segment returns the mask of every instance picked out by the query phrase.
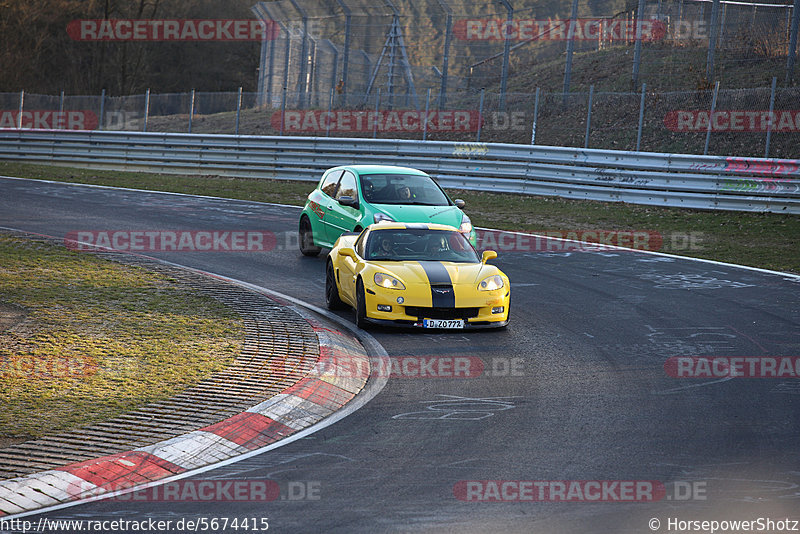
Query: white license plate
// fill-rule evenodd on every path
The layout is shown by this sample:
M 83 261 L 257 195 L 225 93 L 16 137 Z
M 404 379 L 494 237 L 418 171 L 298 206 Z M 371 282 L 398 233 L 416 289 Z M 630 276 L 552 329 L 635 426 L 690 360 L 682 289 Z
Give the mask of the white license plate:
M 423 327 L 426 328 L 449 329 L 464 329 L 464 319 L 452 320 L 428 319 L 423 319 Z

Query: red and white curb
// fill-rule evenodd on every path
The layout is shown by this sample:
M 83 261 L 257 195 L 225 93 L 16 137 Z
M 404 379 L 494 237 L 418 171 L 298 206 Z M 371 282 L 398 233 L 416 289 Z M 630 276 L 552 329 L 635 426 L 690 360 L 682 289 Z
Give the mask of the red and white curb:
M 300 313 L 310 323 L 318 338 L 320 353 L 316 368 L 305 377 L 279 394 L 236 415 L 207 427 L 145 447 L 0 482 L 0 517 L 25 513 L 63 504 L 132 491 L 139 487 L 240 456 L 265 447 L 314 425 L 343 408 L 365 387 L 370 372 L 353 373 L 352 369 L 370 369 L 370 360 L 364 348 L 352 335 L 325 325 L 307 313 Z

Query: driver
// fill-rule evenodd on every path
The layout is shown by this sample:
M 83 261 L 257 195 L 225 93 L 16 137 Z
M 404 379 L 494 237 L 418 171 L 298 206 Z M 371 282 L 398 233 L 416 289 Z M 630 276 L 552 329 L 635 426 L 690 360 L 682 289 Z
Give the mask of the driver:
M 373 201 L 375 191 L 375 187 L 372 181 L 363 181 L 362 184 L 363 189 L 363 193 L 365 200 L 369 201 Z
M 432 244 L 431 242 L 430 249 L 431 253 L 436 254 L 440 254 L 445 251 L 449 250 L 446 237 L 444 236 L 439 236 L 434 238 Z
M 378 247 L 372 254 L 373 257 L 392 257 L 396 254 L 394 252 L 395 245 L 390 237 L 382 237 L 379 242 Z
M 403 201 L 407 201 L 412 199 L 412 194 L 410 188 L 406 185 L 401 185 L 397 188 L 396 192 L 398 199 Z

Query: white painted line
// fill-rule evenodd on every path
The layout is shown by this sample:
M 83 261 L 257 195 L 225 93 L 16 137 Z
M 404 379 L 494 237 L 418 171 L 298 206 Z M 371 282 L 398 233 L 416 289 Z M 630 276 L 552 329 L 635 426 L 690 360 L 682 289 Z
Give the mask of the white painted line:
M 800 281 L 800 275 L 778 271 L 759 268 L 707 259 L 683 256 L 661 252 L 630 248 L 612 245 L 607 245 L 603 244 L 602 249 L 612 249 L 638 253 L 654 255 L 662 257 L 706 263 L 710 264 L 747 270 L 794 279 L 794 281 Z M 577 240 L 547 236 L 538 234 L 505 230 L 499 230 L 480 227 L 476 227 L 476 229 L 489 231 L 504 232 L 515 235 L 521 235 L 565 242 L 593 245 L 597 243 L 586 242 Z
M 298 209 L 302 210 L 304 206 L 289 205 L 274 203 L 243 200 L 244 199 L 233 199 L 222 197 L 181 193 L 165 191 L 158 191 L 134 188 L 130 188 L 93 184 L 86 184 L 71 182 L 31 178 L 23 178 L 0 175 L 0 178 L 13 180 L 41 182 L 51 184 L 67 185 L 78 186 L 101 189 L 106 189 L 122 191 L 130 191 L 157 194 L 192 197 L 250 204 L 256 206 L 270 205 L 275 206 Z M 307 182 L 310 184 L 316 182 L 316 180 Z M 57 165 L 53 165 L 53 167 L 62 167 Z

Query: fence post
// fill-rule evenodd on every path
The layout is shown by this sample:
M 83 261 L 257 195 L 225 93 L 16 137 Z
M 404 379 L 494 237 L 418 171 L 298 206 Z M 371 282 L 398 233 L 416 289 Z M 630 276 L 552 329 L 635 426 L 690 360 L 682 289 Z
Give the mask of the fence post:
M 191 91 L 190 102 L 189 118 L 188 129 L 188 133 L 192 133 L 192 128 L 194 108 L 195 100 L 195 90 L 194 87 Z
M 452 12 L 445 2 L 443 5 L 448 11 L 446 19 L 444 49 L 443 54 L 442 75 L 439 99 L 439 110 L 444 111 L 446 104 L 448 79 L 449 59 L 450 50 L 452 38 L 453 24 L 452 17 Z
M 482 129 L 483 117 L 483 110 L 484 104 L 485 88 L 481 88 L 479 108 L 478 123 L 476 142 L 480 142 L 481 133 Z
M 537 127 L 538 113 L 539 107 L 540 89 L 541 88 L 537 87 L 535 95 L 534 110 L 534 114 L 532 126 L 532 130 L 531 145 L 535 144 L 536 131 Z
M 149 113 L 150 93 L 150 89 L 148 88 L 145 95 L 145 108 L 144 112 L 143 131 L 147 133 L 147 126 Z
M 381 89 L 382 88 L 378 87 L 376 93 L 375 110 L 373 130 L 373 139 L 377 137 L 378 123 L 378 118 L 379 108 L 381 96 Z
M 573 0 L 572 9 L 569 26 L 567 29 L 567 41 L 566 60 L 563 91 L 564 95 L 564 107 L 567 103 L 567 94 L 569 93 L 571 80 L 572 59 L 574 47 L 574 30 L 577 18 L 578 4 L 578 0 Z
M 767 129 L 765 149 L 765 153 L 764 158 L 768 158 L 769 154 L 773 120 L 772 120 L 774 108 L 775 96 L 776 89 L 777 77 L 773 77 L 772 80 L 770 101 L 769 110 L 769 119 L 767 122 Z
M 631 90 L 634 90 L 638 83 L 639 72 L 641 56 L 642 40 L 642 19 L 644 12 L 645 4 L 645 0 L 639 0 L 636 16 L 634 61 L 631 85 Z
M 64 91 L 62 90 L 60 91 L 59 108 L 59 117 L 61 117 L 61 120 L 59 122 L 60 126 L 59 129 L 63 129 L 64 122 L 63 118 L 64 102 Z
M 240 117 L 241 108 L 243 92 L 243 88 L 240 86 L 238 90 L 237 105 L 235 125 L 235 135 L 239 135 Z
M 103 130 L 104 103 L 105 103 L 106 90 L 102 89 L 101 95 L 100 110 L 99 116 L 98 127 L 99 130 Z
M 511 28 L 513 24 L 514 10 L 508 0 L 499 0 L 503 4 L 507 11 L 507 24 L 504 30 L 504 44 L 503 61 L 501 77 L 501 83 L 499 108 L 500 112 L 505 110 L 505 102 L 507 87 L 507 80 L 509 72 L 509 65 L 510 49 L 509 28 Z
M 707 58 L 706 75 L 706 80 L 710 82 L 713 78 L 714 74 L 714 66 L 716 42 L 719 26 L 719 14 L 720 0 L 713 0 L 711 14 L 711 33 L 709 39 Z
M 636 149 L 638 153 L 640 150 L 641 142 L 643 126 L 643 120 L 644 116 L 646 83 L 643 82 L 641 92 L 640 105 L 637 136 Z
M 283 135 L 284 131 L 285 113 L 286 109 L 287 91 L 287 87 L 284 85 L 283 89 L 282 100 L 280 120 L 280 124 L 279 135 Z
M 427 136 L 428 118 L 430 98 L 431 92 L 431 88 L 428 88 L 427 91 L 425 111 L 423 122 L 423 141 L 427 141 Z
M 593 94 L 594 90 L 594 85 L 590 85 L 589 94 L 587 116 L 587 120 L 585 136 L 584 148 L 588 148 L 590 131 L 592 111 Z
M 22 117 L 24 106 L 24 90 L 21 90 L 20 92 L 17 121 L 17 128 L 22 130 Z
M 786 85 L 793 85 L 793 73 L 796 57 L 796 53 L 798 38 L 798 26 L 800 26 L 800 0 L 795 0 L 793 6 L 791 29 L 788 55 L 787 62 Z
M 331 115 L 334 96 L 334 87 L 331 87 L 329 95 L 328 118 L 326 125 L 326 137 L 329 137 L 330 133 Z
M 716 81 L 714 87 L 711 108 L 707 130 L 703 155 L 707 155 L 708 153 L 714 115 L 716 109 L 716 105 L 719 87 L 719 81 Z

